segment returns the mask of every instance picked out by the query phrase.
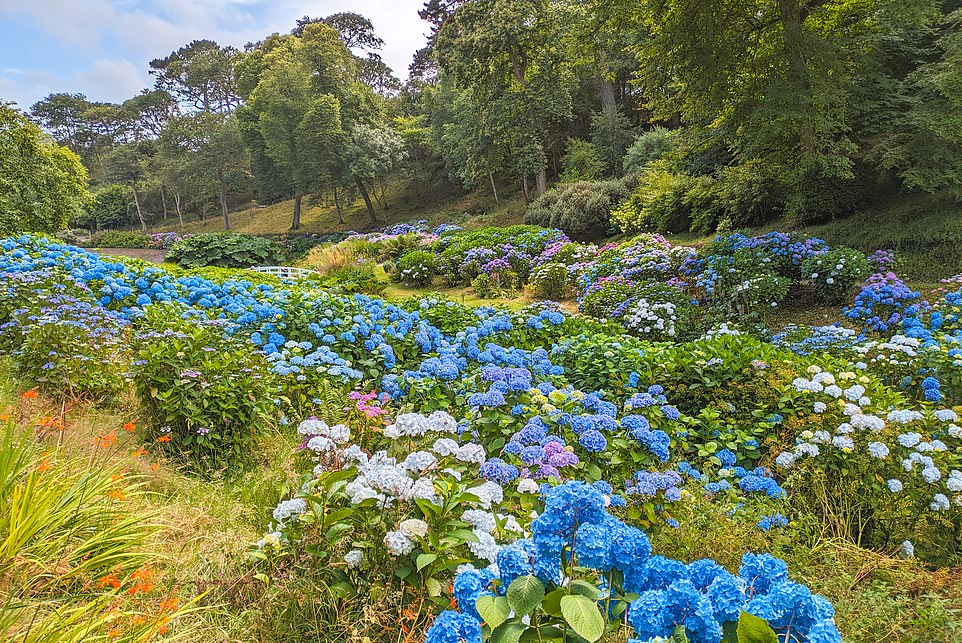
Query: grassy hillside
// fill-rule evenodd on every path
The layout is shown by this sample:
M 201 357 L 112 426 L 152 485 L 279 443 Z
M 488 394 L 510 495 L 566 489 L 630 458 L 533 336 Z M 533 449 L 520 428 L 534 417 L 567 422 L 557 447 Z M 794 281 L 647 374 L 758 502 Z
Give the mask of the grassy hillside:
M 339 223 L 335 206 L 331 203 L 305 199 L 301 215 L 302 232 L 323 234 L 349 230 L 364 231 L 403 221 L 426 219 L 433 225 L 444 222 L 477 225 L 505 225 L 520 222 L 525 206 L 521 193 L 503 195 L 498 203 L 490 192 L 468 193 L 444 180 L 432 182 L 426 177 L 418 176 L 396 180 L 388 186 L 385 207 L 375 206 L 379 225 L 373 226 L 362 200 L 358 200 L 344 211 L 344 223 Z M 256 234 L 274 234 L 287 232 L 290 228 L 293 215 L 293 200 L 262 207 L 254 206 L 231 213 L 231 226 L 234 231 Z M 182 228 L 176 221 L 168 225 L 155 227 L 154 231 L 173 231 L 194 233 L 218 231 L 223 229 L 222 219 L 216 214 L 202 221 L 192 216 Z

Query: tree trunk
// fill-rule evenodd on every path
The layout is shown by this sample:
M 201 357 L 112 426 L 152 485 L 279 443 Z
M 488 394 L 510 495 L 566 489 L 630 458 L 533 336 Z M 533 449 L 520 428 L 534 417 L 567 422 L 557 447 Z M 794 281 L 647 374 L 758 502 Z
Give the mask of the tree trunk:
M 230 230 L 229 216 L 227 202 L 227 187 L 221 172 L 219 176 L 220 197 L 224 226 L 224 230 Z
M 375 211 L 370 197 L 366 187 L 361 179 L 357 176 L 356 183 L 364 201 L 372 223 L 372 225 L 377 226 L 377 220 Z
M 294 216 L 292 225 L 291 230 L 298 230 L 300 227 L 301 207 L 303 195 L 299 192 L 295 194 L 294 205 Z
M 498 192 L 496 186 L 493 175 L 493 173 L 489 173 L 489 178 L 490 182 L 493 192 L 496 203 L 500 203 Z
M 789 64 L 790 82 L 798 87 L 805 103 L 801 107 L 803 113 L 799 123 L 799 129 L 798 133 L 800 149 L 803 154 L 812 154 L 816 152 L 814 127 L 811 100 L 811 82 L 805 56 L 802 27 L 803 20 L 799 0 L 777 0 L 784 34 L 785 49 Z
M 547 185 L 546 170 L 542 169 L 537 176 L 536 181 L 538 194 L 540 195 L 544 193 L 547 189 Z
M 163 219 L 165 222 L 168 218 L 168 210 L 165 193 L 166 192 L 165 188 L 162 184 L 160 187 L 160 191 L 162 199 L 163 209 Z
M 524 176 L 522 179 L 522 188 L 526 204 L 530 202 L 530 195 L 528 183 L 528 177 Z
M 343 217 L 343 213 L 341 205 L 339 200 L 338 195 L 337 187 L 333 187 L 333 194 L 339 225 L 344 223 Z
M 141 227 L 143 233 L 147 234 L 147 227 L 140 204 L 139 197 L 136 187 L 135 183 L 131 185 L 133 194 L 136 208 Z
M 183 227 L 184 223 L 183 218 L 183 212 L 180 193 L 175 191 L 174 196 L 175 202 L 175 206 L 179 221 L 180 226 Z

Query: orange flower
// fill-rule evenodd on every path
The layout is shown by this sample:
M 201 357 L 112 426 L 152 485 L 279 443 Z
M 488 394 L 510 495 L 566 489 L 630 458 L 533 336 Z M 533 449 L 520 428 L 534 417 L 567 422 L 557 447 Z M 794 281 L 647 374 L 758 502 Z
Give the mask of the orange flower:
M 123 479 L 125 475 L 126 471 L 125 470 L 115 474 L 111 475 L 111 478 L 112 482 L 117 482 Z
M 152 471 L 156 471 L 159 469 L 160 465 L 159 463 L 155 463 L 150 466 Z
M 2 413 L 4 414 L 0 414 L 0 421 L 8 421 L 11 417 L 9 413 Z
M 113 638 L 117 638 L 121 636 L 122 634 L 120 630 L 116 628 L 114 628 L 107 632 L 108 637 Z
M 115 575 L 109 574 L 111 575 L 106 575 L 100 578 L 98 582 L 98 588 L 102 589 L 108 586 L 112 587 L 115 589 L 119 588 L 122 585 Z
M 123 425 L 123 429 L 128 432 L 132 432 L 136 430 L 136 421 L 130 421 L 132 422 L 128 422 Z
M 126 499 L 124 492 L 119 490 L 114 490 L 109 492 L 109 496 L 113 499 L 118 501 L 122 501 Z
M 100 447 L 105 447 L 110 446 L 116 444 L 117 440 L 115 433 L 110 433 L 100 436 L 98 436 L 97 439 Z
M 46 460 L 41 460 L 40 464 L 38 465 L 37 469 L 39 472 L 43 472 L 49 469 L 49 465 Z
M 36 388 L 26 391 L 20 395 L 25 399 L 35 399 L 39 396 Z
M 160 613 L 169 612 L 175 612 L 179 607 L 179 599 L 175 596 L 171 596 L 160 601 L 159 605 L 159 609 Z
M 171 437 L 168 435 L 164 435 L 157 438 L 157 442 L 165 443 L 169 443 L 171 441 Z
M 153 581 L 153 570 L 148 567 L 144 567 L 137 570 L 131 574 L 131 580 L 135 581 L 134 586 L 129 589 L 128 593 L 133 595 L 139 592 L 148 592 L 154 589 L 156 585 Z
M 143 456 L 148 454 L 148 452 L 144 449 L 142 448 L 138 450 L 133 452 L 132 451 L 132 456 L 135 458 Z

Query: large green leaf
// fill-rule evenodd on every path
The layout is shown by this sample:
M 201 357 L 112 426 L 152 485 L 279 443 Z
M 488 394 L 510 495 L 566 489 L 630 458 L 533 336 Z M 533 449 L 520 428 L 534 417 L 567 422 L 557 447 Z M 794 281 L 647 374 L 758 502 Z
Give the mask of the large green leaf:
M 738 643 L 779 643 L 777 635 L 764 619 L 743 611 L 739 618 L 737 628 Z
M 598 641 L 604 633 L 605 622 L 595 602 L 579 594 L 573 594 L 561 598 L 561 610 L 565 620 L 572 629 L 580 636 L 590 642 Z
M 506 594 L 509 605 L 518 615 L 529 614 L 540 604 L 545 595 L 545 588 L 542 582 L 533 575 L 528 575 L 517 578 L 513 581 L 508 588 Z
M 517 643 L 526 629 L 525 625 L 514 619 L 513 619 L 502 624 L 493 630 L 488 643 Z
M 492 630 L 497 628 L 508 619 L 511 609 L 505 597 L 481 596 L 476 601 L 476 606 L 477 610 L 485 624 L 489 626 Z
M 561 610 L 560 603 L 562 598 L 567 595 L 566 589 L 560 588 L 547 594 L 542 601 L 541 607 L 543 612 L 550 616 L 559 617 L 559 618 L 563 616 Z
M 417 556 L 416 561 L 416 567 L 418 571 L 421 571 L 423 568 L 432 563 L 438 558 L 437 554 L 431 553 L 422 553 Z

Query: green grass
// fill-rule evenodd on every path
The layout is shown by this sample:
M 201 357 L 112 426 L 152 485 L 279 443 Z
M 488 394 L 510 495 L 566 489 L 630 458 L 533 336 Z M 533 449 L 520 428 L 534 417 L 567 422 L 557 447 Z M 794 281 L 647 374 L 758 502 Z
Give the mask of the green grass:
M 962 203 L 949 197 L 922 194 L 900 196 L 887 203 L 866 209 L 849 218 L 834 221 L 823 225 L 800 228 L 802 232 L 820 237 L 833 245 L 846 245 L 867 253 L 879 249 L 893 249 L 904 261 L 903 271 L 913 281 L 933 281 L 962 272 Z
M 303 201 L 300 232 L 322 234 L 353 230 L 364 231 L 394 223 L 425 219 L 433 226 L 442 223 L 455 223 L 468 227 L 478 227 L 488 225 L 508 225 L 521 222 L 525 207 L 521 193 L 502 195 L 501 202 L 496 202 L 490 192 L 468 193 L 443 179 L 432 181 L 424 176 L 396 178 L 387 188 L 386 208 L 374 204 L 379 224 L 373 227 L 362 200 L 358 200 L 344 211 L 344 222 L 339 224 L 334 203 L 320 202 L 307 198 Z M 289 200 L 263 207 L 253 205 L 230 214 L 231 228 L 235 231 L 253 234 L 277 234 L 289 231 L 293 216 L 293 201 Z M 154 228 L 153 232 L 170 231 L 193 233 L 218 231 L 224 229 L 220 216 L 211 216 L 202 221 L 194 217 L 187 217 L 183 228 L 175 221 Z

